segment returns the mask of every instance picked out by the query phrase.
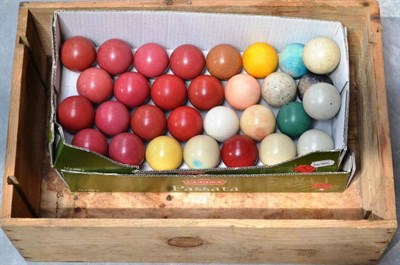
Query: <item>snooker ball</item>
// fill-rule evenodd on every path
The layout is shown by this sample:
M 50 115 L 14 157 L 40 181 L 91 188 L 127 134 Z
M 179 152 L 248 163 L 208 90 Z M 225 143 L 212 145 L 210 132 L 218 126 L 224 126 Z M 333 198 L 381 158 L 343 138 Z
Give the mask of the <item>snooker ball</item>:
M 130 115 L 128 110 L 121 102 L 115 101 L 110 100 L 103 103 L 97 108 L 95 116 L 95 124 L 98 129 L 105 134 L 109 136 L 113 136 L 125 131 L 129 128 L 130 119 Z
M 302 56 L 303 54 L 304 45 L 299 43 L 294 43 L 285 47 L 279 55 L 279 67 L 281 71 L 286 73 L 290 75 L 294 78 L 299 78 L 301 77 L 308 72 L 308 71 L 304 64 Z
M 138 136 L 128 132 L 124 132 L 118 134 L 114 136 L 110 142 L 109 147 L 109 157 L 114 160 L 121 163 L 125 164 L 138 166 L 143 162 L 145 154 L 145 147 L 142 141 Z
M 261 95 L 261 91 L 260 86 L 257 80 L 253 77 L 249 75 L 243 74 L 238 74 L 229 79 L 226 85 L 225 90 L 225 97 L 228 103 L 234 108 L 239 110 L 243 110 L 252 105 L 257 104 L 260 99 Z
M 341 97 L 337 89 L 332 85 L 327 83 L 321 82 L 313 85 L 306 91 L 303 98 L 303 102 L 304 108 L 307 114 L 314 119 L 319 120 L 327 120 L 333 118 L 338 112 L 340 108 L 341 104 Z
M 252 138 L 253 140 L 260 141 L 270 134 L 274 132 L 276 123 L 274 113 L 268 108 L 262 105 L 254 105 L 245 109 L 240 118 L 240 127 L 243 133 L 244 134 Z
M 225 96 L 225 92 L 221 82 L 216 77 L 208 75 L 201 75 L 192 80 L 189 86 L 188 91 L 188 95 L 190 103 L 195 107 L 200 110 L 208 110 L 212 108 L 221 104 L 224 100 Z
M 317 129 L 310 129 L 302 134 L 298 140 L 297 147 L 297 151 L 298 155 L 303 155 L 311 152 L 320 151 L 324 151 L 333 150 L 334 148 L 334 142 L 331 136 L 325 132 L 321 130 Z
M 248 74 L 256 78 L 264 78 L 271 73 L 276 71 L 278 67 L 278 55 L 274 47 L 266 43 L 258 42 L 253 44 L 246 48 L 243 55 L 243 67 Z
M 192 169 L 199 169 L 214 168 L 219 164 L 220 160 L 220 151 L 218 143 L 211 137 L 207 135 L 198 135 L 191 138 L 186 144 L 184 148 L 183 155 L 184 160 L 188 167 Z
M 229 44 L 220 44 L 213 47 L 208 53 L 206 59 L 206 66 L 211 75 L 215 76 L 217 78 L 222 80 L 226 80 L 237 74 L 241 72 L 242 66 L 242 58 L 238 50 L 233 46 Z
M 76 86 L 77 88 L 78 94 L 85 97 L 93 103 L 97 104 L 101 103 L 105 101 L 111 97 L 113 93 L 113 85 L 114 87 L 113 81 L 110 75 L 104 70 L 100 68 L 93 67 L 87 69 L 80 73 L 79 77 L 78 77 Z
M 150 95 L 150 87 L 147 78 L 141 74 L 136 72 L 125 72 L 119 76 L 115 82 L 114 87 L 114 95 L 117 100 L 125 105 L 126 107 L 131 108 L 139 106 L 146 102 Z
M 129 69 L 131 65 L 133 60 L 133 56 L 132 51 L 130 45 L 126 42 L 120 39 L 110 39 L 102 43 L 97 52 L 97 61 L 101 68 L 105 70 L 112 75 L 117 75 L 121 74 Z
M 261 162 L 266 166 L 270 166 L 278 164 L 284 162 L 293 158 L 296 156 L 296 147 L 292 139 L 286 135 L 278 133 L 274 133 L 269 135 L 263 139 L 260 145 L 259 154 Z
M 328 75 L 324 74 L 325 75 L 319 75 L 311 73 L 308 73 L 303 76 L 300 79 L 297 86 L 298 90 L 298 95 L 300 99 L 302 99 L 307 89 L 311 86 L 317 83 L 322 82 L 328 83 L 332 85 L 333 85 L 333 83 L 331 79 Z
M 306 43 L 303 52 L 303 60 L 306 67 L 312 72 L 316 74 L 326 74 L 332 72 L 338 65 L 340 61 L 341 54 L 340 49 L 337 43 L 331 39 L 326 37 L 318 37 L 311 40 Z
M 293 78 L 289 74 L 281 72 L 274 72 L 266 77 L 263 82 L 261 89 L 263 98 L 270 106 L 275 107 L 280 107 L 289 102 L 294 100 L 296 97 L 296 90 L 297 92 L 296 84 Z
M 90 40 L 85 37 L 81 36 L 75 36 L 68 39 L 62 44 L 61 49 L 61 61 L 64 66 L 69 69 L 73 71 L 82 71 L 92 66 L 96 59 L 96 52 L 95 48 L 93 44 Z
M 91 127 L 94 121 L 95 115 L 93 106 L 89 100 L 82 96 L 71 96 L 66 98 L 59 104 L 57 113 L 58 115 L 58 120 L 61 125 L 65 130 L 73 132 L 79 131 L 83 129 Z
M 72 141 L 72 145 L 87 149 L 102 155 L 106 155 L 108 148 L 108 143 L 106 138 L 102 133 L 95 129 L 89 128 L 80 131 L 75 135 Z
M 201 133 L 203 129 L 203 121 L 201 115 L 195 108 L 188 106 L 182 106 L 173 110 L 170 114 L 167 122 L 168 130 L 172 136 L 176 139 L 180 141 L 187 141 L 192 137 Z
M 168 136 L 159 136 L 150 141 L 147 146 L 145 156 L 146 160 L 150 167 L 154 170 L 172 170 L 177 169 L 181 165 L 182 161 L 182 150 L 181 146 L 177 140 L 172 137 Z
M 134 65 L 137 71 L 143 75 L 148 78 L 153 78 L 159 76 L 165 72 L 168 66 L 169 62 L 169 58 L 167 53 L 165 49 L 161 45 L 154 43 L 148 43 L 139 47 L 135 53 L 134 58 Z
M 205 133 L 213 138 L 219 142 L 224 142 L 230 137 L 236 134 L 239 130 L 239 119 L 235 112 L 231 108 L 224 106 L 218 106 L 213 108 L 207 112 L 204 118 L 203 124 Z
M 183 80 L 177 76 L 169 74 L 165 74 L 157 78 L 153 83 L 151 89 L 151 98 L 155 105 L 159 107 L 164 110 L 171 110 L 176 108 L 176 107 L 184 105 L 187 99 L 187 89 L 185 84 Z
M 134 112 L 131 119 L 131 128 L 133 132 L 144 140 L 151 140 L 158 136 L 162 135 L 165 131 L 167 126 L 167 121 L 164 113 L 161 109 L 156 106 L 152 105 L 144 105 L 137 108 Z
M 221 150 L 221 154 L 222 160 L 227 167 L 242 167 L 251 166 L 255 165 L 258 159 L 258 151 L 257 146 L 254 140 L 247 136 L 243 135 L 234 135 L 227 140 L 223 145 Z
M 311 128 L 312 123 L 312 119 L 308 116 L 304 109 L 303 104 L 299 102 L 291 102 L 282 106 L 279 110 L 277 116 L 277 125 L 279 129 L 282 133 L 287 135 L 293 139 L 297 138 L 303 133 L 307 130 Z
M 170 59 L 170 67 L 173 73 L 181 78 L 185 80 L 192 79 L 202 73 L 204 69 L 205 65 L 205 59 L 203 54 L 201 50 L 197 47 L 193 45 L 189 44 L 183 44 L 175 49 L 172 53 Z

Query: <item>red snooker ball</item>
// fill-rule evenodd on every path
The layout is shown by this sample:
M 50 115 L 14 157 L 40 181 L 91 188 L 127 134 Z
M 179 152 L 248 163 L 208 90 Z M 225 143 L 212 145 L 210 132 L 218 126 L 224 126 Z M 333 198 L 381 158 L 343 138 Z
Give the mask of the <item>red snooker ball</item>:
M 125 131 L 129 128 L 130 116 L 128 110 L 122 103 L 115 101 L 106 101 L 99 106 L 96 111 L 95 118 L 95 124 L 98 129 L 102 132 L 109 136 L 113 136 L 120 133 Z
M 145 153 L 145 147 L 141 139 L 137 136 L 131 133 L 125 132 L 117 135 L 113 137 L 109 145 L 109 157 L 114 160 L 118 162 L 130 165 L 140 165 L 144 159 Z
M 223 102 L 225 97 L 224 94 L 224 89 L 220 81 L 216 77 L 208 75 L 201 75 L 192 80 L 191 84 L 189 86 L 188 90 L 188 94 L 189 100 L 194 107 L 201 110 L 208 110 L 214 107 L 219 105 Z
M 151 140 L 158 136 L 162 135 L 166 129 L 167 125 L 167 121 L 165 117 L 164 113 L 161 109 L 156 106 L 152 105 L 143 105 L 136 109 L 132 116 L 131 121 L 131 125 L 132 131 L 144 140 Z
M 80 95 L 85 97 L 93 103 L 97 104 L 101 103 L 105 101 L 111 97 L 113 92 L 113 81 L 111 77 L 107 72 L 100 68 L 91 67 L 85 70 L 80 74 L 77 80 L 77 90 Z
M 93 106 L 89 100 L 84 97 L 80 96 L 71 96 L 66 98 L 59 104 L 58 109 L 58 120 L 64 129 L 73 132 L 79 131 L 83 129 L 88 128 L 92 125 L 94 120 L 95 114 Z
M 100 132 L 94 129 L 90 128 L 86 129 L 84 129 L 78 132 L 74 137 L 72 141 L 72 145 L 87 149 L 100 154 L 102 155 L 106 155 L 108 149 L 108 145 L 106 137 Z
M 183 105 L 184 105 L 187 99 L 187 89 L 183 80 L 177 76 L 169 74 L 167 74 L 159 77 L 155 80 L 151 88 L 151 98 L 154 103 L 159 107 L 164 110 L 171 110 Z
M 256 144 L 250 137 L 243 135 L 234 135 L 227 140 L 223 145 L 221 150 L 221 154 L 222 160 L 226 166 L 231 167 L 237 167 L 254 166 L 258 159 L 258 150 Z
M 170 67 L 173 73 L 178 76 L 185 80 L 192 79 L 201 74 L 204 70 L 206 61 L 204 56 L 201 50 L 197 47 L 193 45 L 189 44 L 185 44 L 176 48 L 172 53 L 170 59 Z
M 181 106 L 172 111 L 168 119 L 168 130 L 172 136 L 176 139 L 180 141 L 187 141 L 192 137 L 201 133 L 203 129 L 203 121 L 200 113 L 195 109 L 191 107 L 187 106 Z
M 61 49 L 61 61 L 64 66 L 69 69 L 73 71 L 82 71 L 88 68 L 93 64 L 96 59 L 96 51 L 94 46 L 92 42 L 88 39 L 84 37 L 80 36 L 76 36 L 68 39 L 62 44 Z
M 136 52 L 134 56 L 134 65 L 137 71 L 145 76 L 149 78 L 153 78 L 159 76 L 165 72 L 168 66 L 169 62 L 169 58 L 167 53 L 163 47 L 155 43 L 148 43 L 139 47 Z
M 109 39 L 100 46 L 97 52 L 97 59 L 99 66 L 109 73 L 113 75 L 118 75 L 128 70 L 131 65 L 133 60 L 133 56 L 132 51 L 130 45 L 126 42 L 120 39 Z
M 126 107 L 131 108 L 139 106 L 145 103 L 149 97 L 150 93 L 150 87 L 148 81 L 142 74 L 134 72 L 126 72 L 118 77 L 115 83 L 114 88 L 114 95 L 117 100 L 125 105 Z

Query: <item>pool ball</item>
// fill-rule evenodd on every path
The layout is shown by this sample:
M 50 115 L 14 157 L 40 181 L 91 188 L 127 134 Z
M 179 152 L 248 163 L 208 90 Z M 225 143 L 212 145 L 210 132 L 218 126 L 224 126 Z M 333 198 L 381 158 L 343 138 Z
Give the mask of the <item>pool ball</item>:
M 311 128 L 312 123 L 312 119 L 307 114 L 304 109 L 303 104 L 299 102 L 291 102 L 282 106 L 279 110 L 277 116 L 277 125 L 279 129 L 282 133 L 287 135 L 293 139 L 298 138 L 302 133 Z
M 225 96 L 224 97 L 225 92 L 221 82 L 217 78 L 213 76 L 207 75 L 201 75 L 192 80 L 189 86 L 188 90 L 188 94 L 189 100 L 193 106 L 200 110 L 208 110 L 212 108 L 221 104 L 224 100 Z
M 143 162 L 145 155 L 145 147 L 142 141 L 138 136 L 128 132 L 124 132 L 118 134 L 114 136 L 110 142 L 109 147 L 109 157 L 114 160 L 121 163 L 125 164 L 138 166 Z
M 234 108 L 239 110 L 243 110 L 248 107 L 252 105 L 257 104 L 260 99 L 261 95 L 261 91 L 260 86 L 257 80 L 253 77 L 249 75 L 243 74 L 238 74 L 229 79 L 226 85 L 225 90 L 225 97 L 228 103 Z
M 130 45 L 126 42 L 120 39 L 110 39 L 101 44 L 97 52 L 97 61 L 101 68 L 105 70 L 112 75 L 117 75 L 121 74 L 129 69 L 131 65 L 133 60 L 133 56 L 132 51 Z
M 57 112 L 58 116 L 58 121 L 65 130 L 73 132 L 79 131 L 83 129 L 91 127 L 94 121 L 95 114 L 93 106 L 89 100 L 82 96 L 71 96 L 66 98 L 59 104 Z
M 218 106 L 213 108 L 207 112 L 204 118 L 203 124 L 205 133 L 213 138 L 219 142 L 224 142 L 230 137 L 236 134 L 239 130 L 239 119 L 235 112 L 231 108 L 224 106 Z
M 324 151 L 333 150 L 335 146 L 334 147 L 334 142 L 331 136 L 322 130 L 316 129 L 310 129 L 302 134 L 298 140 L 297 147 L 297 151 L 298 155 L 304 155 L 311 152 L 320 151 Z
M 125 105 L 126 107 L 131 108 L 139 106 L 146 102 L 150 95 L 150 88 L 149 83 L 146 77 L 139 73 L 135 72 L 125 72 L 119 76 L 115 82 L 114 87 L 114 95 L 117 100 Z
M 164 113 L 161 109 L 156 106 L 152 105 L 144 105 L 137 108 L 134 112 L 131 119 L 131 127 L 133 132 L 144 140 L 151 140 L 158 136 L 162 135 L 165 131 L 167 126 L 167 121 Z
M 234 135 L 227 140 L 223 145 L 221 150 L 221 154 L 222 160 L 227 167 L 242 167 L 251 166 L 255 165 L 258 159 L 258 150 L 256 144 L 250 137 L 243 135 Z
M 292 139 L 286 135 L 278 133 L 274 133 L 269 135 L 263 139 L 260 145 L 259 154 L 261 162 L 266 166 L 270 166 L 278 164 L 284 162 L 293 158 L 296 156 L 296 147 Z
M 183 153 L 184 160 L 187 166 L 192 169 L 199 169 L 214 168 L 219 164 L 220 160 L 220 151 L 218 143 L 211 137 L 207 135 L 198 135 L 191 138 L 185 145 Z
M 137 49 L 134 55 L 134 65 L 137 71 L 143 75 L 148 78 L 152 78 L 157 77 L 163 74 L 166 70 L 168 66 L 169 62 L 169 58 L 167 53 L 165 49 L 161 45 L 154 43 L 146 43 Z
M 160 76 L 156 79 L 152 85 L 151 90 L 151 98 L 155 105 L 159 107 L 164 110 L 172 110 L 180 106 L 184 105 L 187 99 L 187 89 L 185 84 L 183 80 L 177 76 L 169 74 Z
M 297 86 L 298 90 L 298 95 L 300 99 L 302 99 L 307 89 L 311 86 L 317 83 L 322 82 L 328 83 L 333 85 L 333 83 L 331 79 L 328 75 L 324 74 L 325 75 L 319 75 L 311 73 L 308 73 L 303 76 L 300 79 Z
M 341 97 L 337 89 L 332 85 L 327 83 L 321 82 L 313 85 L 306 91 L 303 98 L 303 102 L 304 108 L 307 114 L 314 119 L 319 120 L 327 120 L 333 118 L 337 114 L 340 109 L 341 103 Z
M 316 74 L 326 74 L 332 72 L 338 65 L 340 61 L 341 54 L 340 49 L 337 43 L 333 40 L 329 38 L 325 37 L 318 37 L 308 41 L 305 45 L 303 53 L 303 60 L 306 67 L 312 72 Z
M 208 53 L 206 59 L 206 66 L 211 75 L 215 76 L 217 78 L 222 80 L 226 80 L 237 74 L 241 72 L 242 66 L 242 58 L 238 50 L 233 46 L 229 44 L 220 44 L 213 47 Z
M 263 98 L 270 106 L 278 108 L 289 102 L 294 100 L 296 97 L 296 84 L 293 78 L 289 75 L 285 73 L 281 72 L 275 72 L 266 77 L 263 82 L 261 89 Z
M 111 77 L 107 72 L 100 68 L 91 67 L 87 69 L 80 73 L 79 77 L 78 77 L 76 86 L 79 94 L 80 95 L 85 97 L 93 103 L 97 104 L 101 103 L 105 101 L 111 97 L 113 93 L 113 85 L 114 87 L 113 81 Z
M 108 143 L 106 138 L 102 133 L 95 129 L 89 128 L 80 131 L 75 135 L 72 141 L 72 145 L 87 149 L 94 152 L 98 153 L 102 155 L 106 155 L 108 148 Z
M 75 36 L 68 39 L 62 44 L 61 49 L 61 61 L 64 66 L 69 69 L 73 71 L 82 71 L 92 66 L 96 59 L 96 52 L 95 48 L 93 44 L 90 40 L 85 37 L 81 36 Z
M 110 100 L 103 103 L 97 108 L 95 116 L 95 124 L 98 129 L 102 132 L 109 136 L 113 136 L 122 132 L 126 131 L 129 127 L 130 119 L 130 115 L 128 110 L 121 102 L 115 101 Z
M 299 43 L 292 43 L 284 48 L 279 54 L 279 67 L 281 71 L 286 73 L 290 75 L 294 78 L 296 79 L 301 77 L 308 72 L 308 71 L 304 64 L 302 56 L 303 54 L 304 45 Z
M 189 44 L 185 44 L 176 48 L 172 53 L 170 59 L 170 67 L 173 73 L 181 78 L 185 80 L 192 79 L 199 75 L 203 72 L 205 65 L 205 59 L 203 54 L 201 50 L 197 47 L 193 45 Z
M 274 132 L 276 123 L 274 113 L 268 108 L 262 105 L 254 105 L 245 109 L 240 118 L 240 127 L 243 133 L 244 134 L 252 138 L 253 140 L 260 141 L 270 134 Z
M 180 141 L 187 141 L 192 137 L 201 133 L 203 129 L 203 121 L 201 115 L 197 110 L 192 107 L 186 106 L 182 106 L 173 110 L 170 114 L 167 122 L 168 130 L 172 136 L 176 139 Z
M 256 78 L 264 78 L 271 73 L 276 71 L 278 67 L 278 55 L 274 47 L 266 43 L 258 42 L 253 44 L 246 48 L 243 55 L 243 67 L 248 74 Z
M 173 138 L 169 136 L 159 136 L 150 141 L 147 146 L 145 156 L 146 160 L 150 167 L 154 170 L 172 170 L 177 169 L 181 165 L 182 161 L 182 150 L 181 146 L 178 141 Z

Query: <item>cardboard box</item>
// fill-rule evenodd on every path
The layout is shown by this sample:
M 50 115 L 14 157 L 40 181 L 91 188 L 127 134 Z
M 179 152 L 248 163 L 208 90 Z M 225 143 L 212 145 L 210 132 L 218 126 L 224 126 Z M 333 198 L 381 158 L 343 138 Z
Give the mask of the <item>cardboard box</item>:
M 303 192 L 322 191 L 343 191 L 351 180 L 353 167 L 341 167 L 347 150 L 347 135 L 349 100 L 349 64 L 346 28 L 339 22 L 266 16 L 158 11 L 100 11 L 90 12 L 68 11 L 57 11 L 54 16 L 53 35 L 54 47 L 52 121 L 52 138 L 50 142 L 54 166 L 60 172 L 72 191 L 191 191 L 219 191 L 216 178 L 226 184 L 225 188 L 237 191 L 299 191 Z M 335 150 L 313 153 L 298 157 L 274 166 L 263 166 L 260 161 L 255 167 L 231 169 L 221 163 L 218 168 L 203 170 L 191 170 L 183 163 L 179 169 L 174 171 L 152 171 L 146 162 L 139 167 L 123 165 L 98 154 L 77 148 L 70 144 L 73 136 L 61 128 L 57 123 L 55 112 L 57 103 L 69 96 L 77 94 L 75 86 L 79 73 L 71 71 L 61 65 L 58 54 L 62 41 L 76 35 L 86 36 L 98 46 L 109 38 L 119 38 L 127 41 L 134 49 L 148 42 L 156 42 L 165 47 L 170 54 L 175 47 L 185 43 L 190 43 L 199 47 L 205 53 L 214 46 L 221 43 L 230 43 L 243 52 L 246 47 L 255 42 L 267 42 L 276 48 L 278 52 L 291 43 L 304 43 L 313 38 L 320 36 L 330 37 L 338 43 L 341 51 L 340 64 L 330 76 L 341 95 L 341 109 L 333 119 L 326 121 L 314 121 L 313 128 L 319 128 L 329 133 L 334 138 Z M 209 179 L 214 181 L 207 181 L 207 190 L 198 180 Z M 315 188 L 318 183 L 327 183 L 325 189 Z M 309 171 L 300 170 L 308 165 Z M 260 104 L 268 105 L 261 99 Z M 270 107 L 276 114 L 278 110 Z

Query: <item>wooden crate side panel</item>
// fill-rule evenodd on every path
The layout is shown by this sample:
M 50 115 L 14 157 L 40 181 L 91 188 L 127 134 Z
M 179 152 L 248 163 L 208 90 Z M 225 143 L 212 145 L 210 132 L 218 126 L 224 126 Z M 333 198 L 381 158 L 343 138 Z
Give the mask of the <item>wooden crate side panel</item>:
M 88 261 L 129 262 L 190 262 L 194 263 L 207 262 L 242 263 L 294 263 L 343 264 L 375 264 L 385 249 L 394 231 L 393 222 L 383 221 L 370 222 L 366 221 L 307 221 L 301 220 L 285 221 L 225 220 L 216 221 L 200 220 L 157 220 L 147 219 L 134 221 L 130 220 L 115 221 L 102 219 L 94 222 L 78 220 L 47 220 L 14 225 L 19 221 L 3 222 L 3 229 L 12 242 L 25 258 L 30 261 Z

